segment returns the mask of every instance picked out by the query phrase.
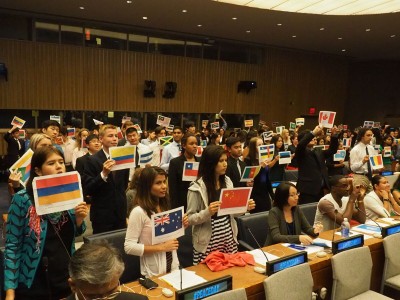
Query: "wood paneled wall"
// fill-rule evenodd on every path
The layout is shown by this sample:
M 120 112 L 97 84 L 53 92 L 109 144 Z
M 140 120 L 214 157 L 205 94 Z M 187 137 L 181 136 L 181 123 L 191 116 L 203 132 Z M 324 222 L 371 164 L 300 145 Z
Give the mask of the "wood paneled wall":
M 347 96 L 348 68 L 349 63 L 345 59 L 320 54 L 270 48 L 265 50 L 265 61 L 263 65 L 255 65 L 132 52 L 10 40 L 0 40 L 0 61 L 6 62 L 9 72 L 9 81 L 0 80 L 0 104 L 1 108 L 90 110 L 158 112 L 216 112 L 223 108 L 226 113 L 253 113 L 260 114 L 262 119 L 270 122 L 279 121 L 286 124 L 301 114 L 306 114 L 309 106 L 314 106 L 318 109 L 337 111 L 337 121 L 342 119 L 345 100 Z M 143 98 L 143 86 L 146 79 L 156 80 L 157 84 L 156 98 Z M 259 87 L 248 94 L 237 92 L 237 83 L 242 80 L 256 80 Z M 175 99 L 163 99 L 162 95 L 165 81 L 175 81 L 178 85 Z

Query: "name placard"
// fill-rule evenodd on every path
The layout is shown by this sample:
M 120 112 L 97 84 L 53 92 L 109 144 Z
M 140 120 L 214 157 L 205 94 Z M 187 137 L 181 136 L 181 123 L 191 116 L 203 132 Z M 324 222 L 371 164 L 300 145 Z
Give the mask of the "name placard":
M 227 275 L 211 281 L 193 286 L 192 287 L 176 291 L 176 300 L 196 300 L 205 298 L 210 296 L 216 294 L 230 290 L 232 290 L 232 275 Z
M 304 263 L 308 261 L 307 257 L 307 253 L 306 251 L 302 251 L 297 253 L 277 259 L 266 263 L 266 271 L 268 276 L 285 269 L 291 267 Z
M 364 244 L 364 236 L 361 234 L 357 235 L 355 235 L 350 237 L 341 239 L 342 240 L 334 241 L 332 243 L 332 253 L 335 254 L 351 249 L 359 247 L 362 247 Z

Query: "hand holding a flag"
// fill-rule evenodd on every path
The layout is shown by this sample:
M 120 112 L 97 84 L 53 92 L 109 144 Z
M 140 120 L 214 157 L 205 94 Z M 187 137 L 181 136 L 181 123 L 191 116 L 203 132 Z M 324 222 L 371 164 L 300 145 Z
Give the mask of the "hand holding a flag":
M 248 211 L 255 209 L 256 205 L 254 200 L 253 199 L 249 199 L 248 204 Z
M 221 202 L 220 201 L 217 201 L 210 203 L 208 208 L 211 216 L 212 216 L 216 213 L 217 213 L 221 204 Z
M 88 208 L 86 204 L 86 202 L 81 202 L 76 206 L 74 210 L 75 210 L 76 222 L 77 227 L 80 227 L 82 224 L 84 220 L 88 214 Z
M 103 164 L 103 168 L 102 172 L 105 177 L 107 177 L 111 171 L 112 167 L 117 163 L 114 160 L 110 159 L 106 160 Z
M 16 170 L 15 172 L 11 172 L 9 176 L 9 180 L 14 188 L 19 188 L 20 186 L 20 181 L 22 177 L 22 173 L 20 171 Z
M 153 246 L 159 247 L 159 251 L 168 252 L 173 251 L 178 249 L 179 245 L 179 243 L 177 239 L 173 239 L 159 244 L 160 245 L 155 245 Z M 146 246 L 145 247 L 146 249 Z
M 314 128 L 313 132 L 312 132 L 315 137 L 316 137 L 322 134 L 322 132 L 323 132 L 321 127 L 318 125 Z

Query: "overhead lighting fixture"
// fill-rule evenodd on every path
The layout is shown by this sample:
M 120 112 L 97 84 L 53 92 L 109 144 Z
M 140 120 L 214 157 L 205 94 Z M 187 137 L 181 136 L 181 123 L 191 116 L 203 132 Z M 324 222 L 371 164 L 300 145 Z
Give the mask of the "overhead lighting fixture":
M 197 27 L 202 27 L 202 25 L 200 24 L 198 24 Z
M 247 29 L 246 33 L 250 33 L 252 31 L 248 30 Z
M 80 6 L 79 9 L 84 10 L 85 8 L 86 7 Z
M 237 17 L 232 17 L 232 20 L 237 20 Z
M 143 17 L 141 18 L 145 20 L 149 19 L 145 16 Z
M 128 3 L 126 4 L 131 4 L 133 2 L 130 0 L 125 1 Z
M 280 23 L 278 23 L 277 26 L 282 26 L 282 24 Z
M 338 37 L 338 40 L 342 40 L 343 38 L 342 37 Z
M 372 30 L 368 28 L 364 31 L 369 32 Z
M 188 11 L 185 9 L 183 9 L 182 12 L 185 13 Z
M 337 0 L 333 1 L 323 0 L 271 0 L 267 1 L 263 0 L 212 0 L 236 5 L 272 10 L 293 12 L 313 14 L 334 15 L 361 15 L 372 14 L 395 13 L 400 11 L 400 1 L 376 0 L 372 1 L 352 0 Z
M 393 38 L 397 36 L 396 35 L 392 35 L 389 37 Z
M 343 49 L 340 51 L 345 52 L 346 52 L 346 49 Z
M 321 29 L 320 27 L 320 31 L 324 31 L 326 29 L 322 27 Z
M 296 35 L 292 35 L 292 38 L 296 38 Z

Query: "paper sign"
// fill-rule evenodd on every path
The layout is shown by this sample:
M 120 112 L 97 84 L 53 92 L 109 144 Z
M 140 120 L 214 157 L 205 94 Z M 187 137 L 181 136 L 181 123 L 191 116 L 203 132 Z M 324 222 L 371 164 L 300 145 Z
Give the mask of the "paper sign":
M 197 178 L 199 166 L 199 162 L 191 162 L 185 161 L 182 175 L 182 181 L 195 181 Z
M 336 112 L 326 111 L 320 111 L 319 114 L 319 123 L 320 127 L 331 128 L 333 127 L 336 114 Z
M 389 146 L 385 146 L 384 149 L 384 153 L 383 157 L 391 157 L 392 153 L 391 147 Z
M 212 123 L 211 124 L 211 129 L 214 130 L 218 129 L 219 127 L 219 122 L 214 122 Z
M 278 153 L 279 155 L 279 164 L 289 164 L 291 161 L 291 152 L 289 151 L 282 151 Z
M 135 162 L 136 146 L 134 145 L 127 145 L 129 146 L 117 147 L 110 147 L 109 149 L 110 159 L 114 160 L 116 162 L 115 164 L 111 169 L 112 171 L 130 168 L 134 168 L 135 166 Z
M 120 127 L 117 127 L 117 131 L 118 139 L 120 140 L 124 138 L 123 134 Z
M 238 214 L 247 212 L 248 201 L 250 197 L 252 189 L 251 187 L 243 187 L 241 188 L 234 188 L 230 189 L 226 188 L 221 189 L 220 199 L 219 200 L 221 203 L 217 215 L 220 216 L 232 214 Z
M 260 164 L 265 161 L 270 161 L 272 160 L 274 155 L 275 145 L 273 144 L 267 144 L 269 145 L 264 145 L 258 146 L 259 160 L 259 164 Z
M 142 132 L 141 128 L 139 124 L 134 124 L 133 127 L 136 128 L 138 133 L 141 134 Z
M 171 136 L 166 136 L 164 137 L 160 137 L 159 142 L 160 146 L 166 146 L 172 143 L 173 141 L 173 137 Z
M 61 123 L 61 117 L 56 115 L 50 115 L 50 120 L 57 121 L 60 125 Z
M 344 138 L 343 141 L 343 147 L 346 148 L 350 148 L 351 146 L 351 138 Z
M 184 235 L 183 217 L 184 215 L 183 206 L 178 208 L 163 212 L 151 215 L 152 241 L 152 245 L 154 245 L 175 239 L 176 239 Z
M 290 122 L 289 129 L 290 131 L 294 131 L 296 128 L 296 123 L 292 122 Z
M 334 154 L 334 161 L 344 161 L 346 156 L 346 151 L 344 150 L 338 150 L 336 154 Z
M 30 149 L 28 149 L 22 156 L 22 157 L 13 164 L 9 169 L 11 173 L 21 172 L 22 177 L 21 175 L 20 183 L 22 183 L 25 187 L 29 178 L 31 169 L 31 159 L 34 152 Z
M 372 127 L 375 128 L 380 128 L 381 127 L 380 122 L 374 122 Z
M 139 165 L 141 166 L 145 166 L 147 164 L 151 163 L 153 156 L 153 152 L 154 151 L 150 150 L 146 152 L 140 153 L 140 148 L 139 151 Z
M 364 123 L 363 127 L 368 128 L 372 128 L 374 123 L 374 121 L 364 121 Z
M 170 125 L 166 127 L 166 131 L 169 132 L 173 132 L 174 126 L 175 125 Z
M 369 157 L 369 159 L 372 169 L 376 170 L 379 169 L 383 168 L 383 162 L 382 155 L 378 154 L 379 155 L 373 155 Z
M 263 138 L 264 142 L 270 141 L 272 139 L 274 132 L 272 131 L 266 131 L 268 132 L 263 132 Z
M 285 126 L 280 126 L 276 127 L 276 133 L 278 134 L 282 134 L 282 132 L 285 128 Z
M 202 127 L 205 128 L 206 128 L 209 122 L 209 120 L 202 120 Z
M 19 134 L 18 138 L 21 139 L 25 139 L 26 137 L 26 131 L 22 129 L 19 130 Z
M 195 155 L 197 157 L 201 157 L 204 150 L 203 147 L 197 147 L 197 151 Z
M 123 124 L 128 121 L 131 121 L 131 117 L 125 116 L 124 115 L 121 121 L 122 125 Z
M 61 136 L 57 136 L 55 139 L 55 143 L 58 145 L 63 145 L 64 143 L 63 137 Z
M 261 168 L 260 166 L 246 166 L 243 172 L 241 177 L 240 182 L 250 182 L 254 180 L 254 179 L 258 174 Z
M 26 121 L 16 116 L 15 115 L 12 121 L 11 120 L 11 125 L 15 126 L 19 128 L 22 128 L 26 122 Z
M 96 125 L 100 125 L 105 124 L 103 122 L 96 119 L 93 119 L 94 124 Z
M 114 118 L 114 112 L 113 111 L 109 111 L 107 115 L 108 115 L 108 118 Z
M 81 184 L 81 179 L 79 173 L 75 171 L 71 172 L 35 177 L 32 183 L 36 211 L 38 215 L 41 215 L 73 209 L 78 204 L 83 201 L 83 196 Z
M 305 119 L 303 118 L 297 118 L 295 119 L 296 125 L 297 126 L 303 126 L 305 123 Z
M 395 145 L 400 145 L 400 139 L 395 139 L 393 140 Z
M 201 140 L 200 142 L 200 146 L 204 148 L 207 147 L 207 140 Z
M 316 145 L 312 147 L 314 148 L 312 149 L 317 150 L 327 150 L 329 149 L 329 145 Z
M 244 127 L 251 128 L 249 127 L 253 127 L 253 120 L 252 119 L 250 120 L 245 120 L 244 123 Z
M 75 137 L 75 133 L 76 129 L 74 128 L 67 128 L 67 136 L 70 137 Z
M 86 142 L 86 137 L 85 139 L 81 139 L 81 149 L 87 149 L 88 148 L 88 144 Z
M 156 124 L 164 127 L 168 127 L 170 123 L 171 119 L 171 118 L 165 116 L 159 115 L 157 116 L 157 120 Z

